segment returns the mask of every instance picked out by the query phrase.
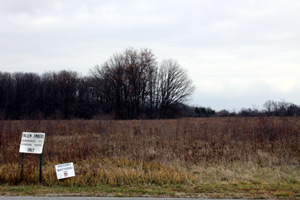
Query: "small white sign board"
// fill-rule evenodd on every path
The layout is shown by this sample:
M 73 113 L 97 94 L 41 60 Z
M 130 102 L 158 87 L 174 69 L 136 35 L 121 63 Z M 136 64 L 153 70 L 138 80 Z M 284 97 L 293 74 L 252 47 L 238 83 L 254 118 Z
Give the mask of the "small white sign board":
M 45 133 L 24 132 L 23 132 L 19 151 L 21 153 L 29 153 L 38 154 L 42 154 L 44 142 L 45 137 Z
M 73 167 L 73 162 L 69 163 L 68 163 L 56 165 L 55 166 L 56 171 L 57 179 L 61 179 L 73 177 L 75 176 L 74 165 Z

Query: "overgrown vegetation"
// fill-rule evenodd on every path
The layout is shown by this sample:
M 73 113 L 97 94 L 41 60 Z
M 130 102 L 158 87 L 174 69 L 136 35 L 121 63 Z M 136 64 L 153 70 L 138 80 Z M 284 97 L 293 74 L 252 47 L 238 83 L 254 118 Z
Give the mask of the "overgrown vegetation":
M 101 120 L 39 121 L 0 121 L 1 145 L 0 164 L 0 183 L 15 185 L 20 183 L 20 156 L 18 152 L 22 131 L 45 132 L 46 136 L 43 157 L 44 162 L 43 185 L 50 187 L 60 187 L 71 186 L 75 188 L 93 186 L 99 189 L 100 193 L 111 190 L 122 191 L 132 191 L 131 195 L 151 194 L 152 188 L 158 194 L 172 196 L 184 195 L 189 196 L 214 197 L 293 198 L 299 198 L 300 182 L 300 118 L 211 118 L 167 120 L 144 120 L 122 121 Z M 26 154 L 25 163 L 24 184 L 38 183 L 38 156 Z M 74 162 L 77 177 L 62 181 L 56 180 L 54 165 L 66 162 Z M 90 190 L 91 194 L 96 194 L 97 190 Z M 159 191 L 153 188 L 161 187 Z M 79 188 L 74 190 L 79 192 Z

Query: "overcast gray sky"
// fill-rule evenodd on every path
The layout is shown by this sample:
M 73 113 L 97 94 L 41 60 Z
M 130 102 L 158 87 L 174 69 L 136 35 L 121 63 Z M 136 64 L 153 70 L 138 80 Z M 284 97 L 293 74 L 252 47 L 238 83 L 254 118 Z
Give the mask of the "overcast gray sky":
M 159 61 L 171 58 L 177 60 L 181 66 L 187 70 L 194 83 L 196 90 L 190 103 L 199 106 L 208 106 L 217 110 L 223 109 L 238 110 L 243 107 L 255 107 L 260 109 L 266 100 L 287 101 L 300 105 L 300 0 L 125 0 L 0 0 L 0 72 L 36 72 L 41 74 L 48 71 L 71 70 L 76 71 L 83 75 L 87 75 L 90 69 L 96 65 L 100 65 L 110 58 L 113 54 L 122 52 L 129 47 L 151 49 Z

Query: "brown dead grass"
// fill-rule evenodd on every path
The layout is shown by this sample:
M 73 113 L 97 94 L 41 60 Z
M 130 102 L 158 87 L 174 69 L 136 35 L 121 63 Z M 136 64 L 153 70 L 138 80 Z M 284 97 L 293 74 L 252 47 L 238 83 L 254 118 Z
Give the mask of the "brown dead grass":
M 202 118 L 200 119 L 162 120 L 120 121 L 75 120 L 65 121 L 0 121 L 1 145 L 0 163 L 10 163 L 18 162 L 21 156 L 18 152 L 22 131 L 42 132 L 46 132 L 46 137 L 43 156 L 46 161 L 56 161 L 61 162 L 81 160 L 92 157 L 99 158 L 127 158 L 133 160 L 162 162 L 165 163 L 177 161 L 188 165 L 199 164 L 222 163 L 230 163 L 236 161 L 259 163 L 263 165 L 274 163 L 281 164 L 300 163 L 300 118 Z
M 85 186 L 132 187 L 138 185 L 146 186 L 152 185 L 164 186 L 173 185 L 172 191 L 187 193 L 205 193 L 210 192 L 226 194 L 243 193 L 258 195 L 262 193 L 269 197 L 298 197 L 300 181 L 300 118 L 265 118 L 211 118 L 168 120 L 139 120 L 123 121 L 99 120 L 25 121 L 0 121 L 0 183 L 16 184 L 20 183 L 20 157 L 19 149 L 22 131 L 41 132 L 46 132 L 43 156 L 44 166 L 43 171 L 44 185 L 51 186 L 55 185 L 81 187 Z M 24 183 L 29 184 L 38 182 L 38 155 L 25 154 Z M 56 180 L 54 165 L 66 162 L 74 162 L 76 174 L 76 178 L 60 181 Z

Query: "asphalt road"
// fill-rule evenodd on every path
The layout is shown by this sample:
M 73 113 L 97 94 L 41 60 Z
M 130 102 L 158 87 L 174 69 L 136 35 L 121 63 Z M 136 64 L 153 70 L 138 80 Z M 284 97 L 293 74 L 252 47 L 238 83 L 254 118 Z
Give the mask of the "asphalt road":
M 0 200 L 200 200 L 196 198 L 150 198 L 128 197 L 119 197 L 121 198 L 113 197 L 31 197 L 25 196 L 27 197 L 17 196 L 12 197 L 6 196 L 0 196 Z

